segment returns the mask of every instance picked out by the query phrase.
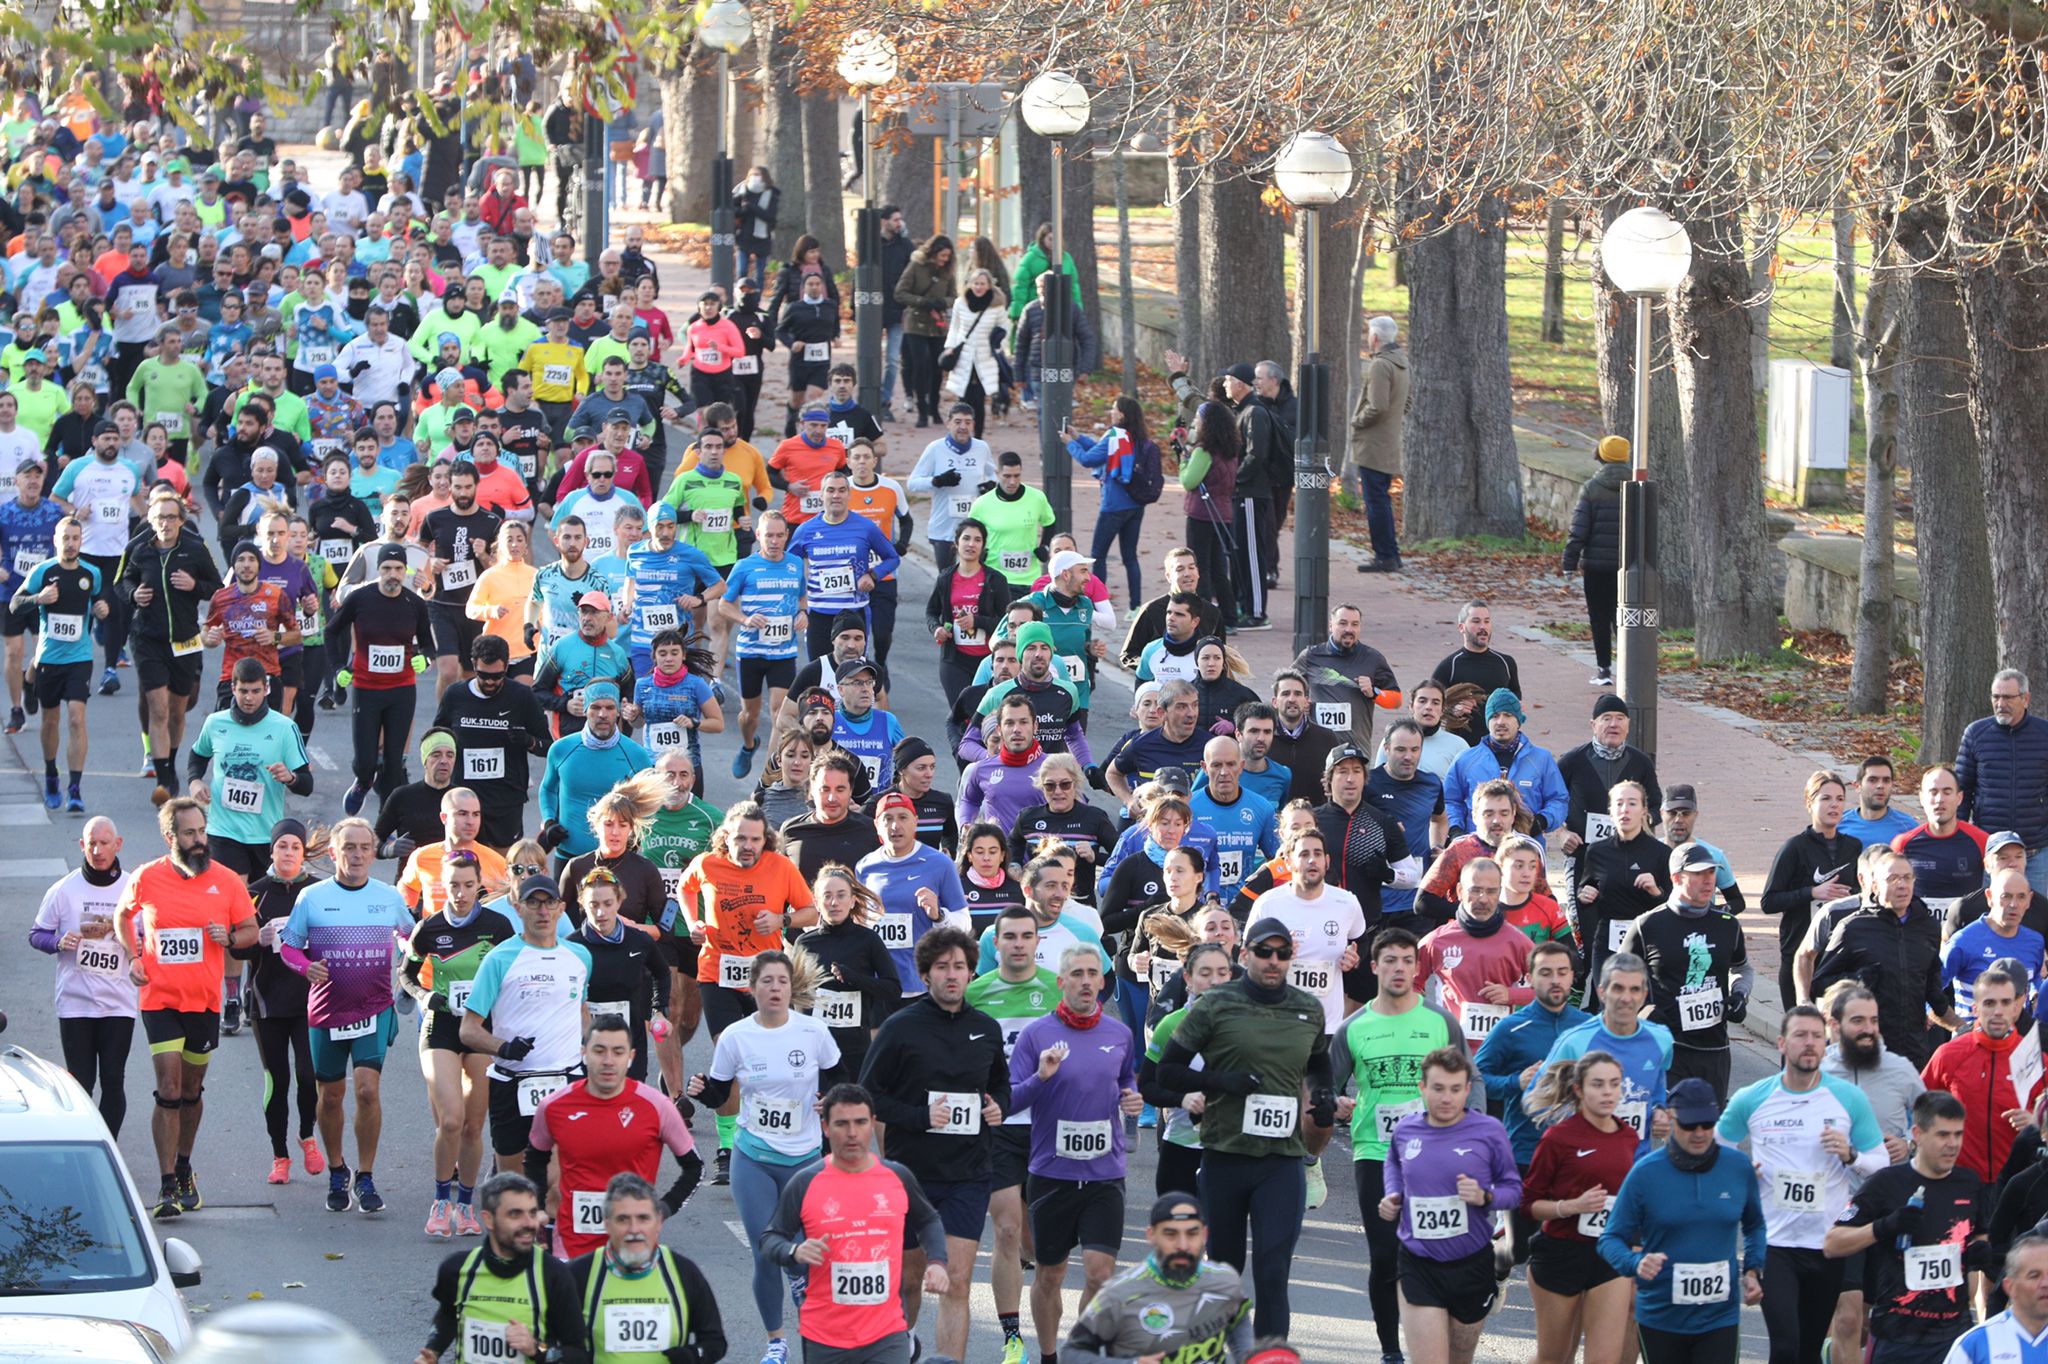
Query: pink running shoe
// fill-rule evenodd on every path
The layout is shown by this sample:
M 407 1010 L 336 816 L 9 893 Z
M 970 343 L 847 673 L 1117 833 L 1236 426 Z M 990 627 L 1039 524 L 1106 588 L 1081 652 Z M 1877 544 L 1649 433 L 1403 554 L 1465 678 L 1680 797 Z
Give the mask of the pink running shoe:
M 483 1234 L 483 1230 L 470 1205 L 456 1204 L 455 1210 L 456 1234 L 463 1237 L 478 1237 Z
M 442 1199 L 436 1199 L 425 1224 L 425 1235 L 431 1238 L 450 1239 L 453 1234 L 454 1220 L 451 1214 L 449 1201 Z
M 308 1175 L 318 1175 L 326 1169 L 326 1163 L 315 1140 L 311 1138 L 301 1140 L 303 1165 Z
M 271 1170 L 267 1178 L 268 1183 L 274 1185 L 284 1185 L 290 1183 L 291 1165 L 290 1157 L 276 1157 L 273 1161 Z

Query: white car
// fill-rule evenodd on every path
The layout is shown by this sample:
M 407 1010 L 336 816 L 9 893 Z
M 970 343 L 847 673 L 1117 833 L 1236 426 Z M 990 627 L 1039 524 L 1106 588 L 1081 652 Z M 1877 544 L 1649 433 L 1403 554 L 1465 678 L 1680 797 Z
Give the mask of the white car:
M 10 1313 L 92 1318 L 133 1324 L 182 1350 L 192 1333 L 182 1290 L 199 1285 L 202 1265 L 198 1254 L 182 1240 L 158 1240 L 144 1203 L 94 1102 L 67 1072 L 20 1047 L 0 1048 L 0 1276 L 0 1310 Z

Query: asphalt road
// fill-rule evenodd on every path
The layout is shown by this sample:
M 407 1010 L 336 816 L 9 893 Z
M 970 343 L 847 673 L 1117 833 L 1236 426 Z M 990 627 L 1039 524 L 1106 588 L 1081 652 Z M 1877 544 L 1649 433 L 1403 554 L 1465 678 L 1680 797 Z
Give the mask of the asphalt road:
M 251 1034 L 224 1039 L 207 1084 L 207 1117 L 194 1163 L 207 1206 L 167 1229 L 191 1243 L 206 1260 L 204 1284 L 188 1296 L 197 1313 L 256 1298 L 305 1302 L 349 1321 L 391 1361 L 409 1361 L 425 1337 L 434 1269 L 449 1247 L 419 1231 L 431 1198 L 430 1127 L 421 1073 L 412 1059 L 417 1014 L 405 1022 L 385 1074 L 383 1143 L 375 1174 L 391 1209 L 378 1218 L 325 1211 L 325 1180 L 297 1171 L 289 1187 L 266 1185 L 269 1152 L 261 1118 L 264 1082 Z M 6 1039 L 53 1058 L 60 1056 L 50 998 L 50 959 L 25 948 L 26 931 L 44 887 L 78 861 L 77 836 L 83 817 L 45 814 L 39 798 L 40 755 L 33 728 L 0 744 L 0 823 L 16 833 L 0 853 L 0 885 L 16 950 L 0 954 L 0 1003 L 12 1020 Z M 1356 1360 L 1373 1345 L 1364 1286 L 1366 1258 L 1346 1144 L 1341 1136 L 1326 1160 L 1330 1199 L 1307 1217 L 1292 1280 L 1295 1342 L 1309 1360 Z M 85 792 L 90 811 L 113 818 L 128 838 L 123 857 L 131 867 L 163 852 L 141 767 L 131 671 L 120 694 L 90 702 L 91 754 Z M 729 1190 L 705 1185 L 666 1230 L 665 1240 L 702 1266 L 724 1310 L 734 1360 L 756 1360 L 764 1340 L 749 1295 L 750 1258 Z M 936 737 L 947 709 L 921 628 L 921 606 L 932 582 L 929 562 L 920 558 L 905 566 L 891 705 L 907 729 Z M 317 794 L 292 804 L 307 819 L 334 820 L 349 778 L 346 712 L 321 712 L 312 741 Z M 139 1042 L 128 1067 L 130 1115 L 120 1144 L 142 1186 L 153 1188 L 147 1057 Z M 1482 1344 L 1481 1360 L 1527 1361 L 1534 1322 L 1519 1271 Z M 969 1359 L 993 1364 L 1002 1346 L 987 1284 L 987 1241 L 976 1279 Z M 1132 1157 L 1126 1257 L 1142 1252 L 1142 1212 L 1153 1186 L 1152 1143 L 1148 1133 Z M 1100 753 L 1123 727 L 1129 688 L 1112 674 L 1100 685 L 1089 737 Z M 710 800 L 722 806 L 738 794 L 726 768 L 738 740 L 733 731 L 705 739 Z M 1739 1041 L 1734 1082 L 1744 1084 L 1775 1068 L 1775 1056 L 1758 1043 Z M 1762 1356 L 1761 1318 L 1748 1312 L 1746 1356 Z M 701 1033 L 686 1056 L 693 1073 L 709 1064 L 709 1041 Z M 715 1144 L 708 1116 L 695 1123 L 699 1143 Z

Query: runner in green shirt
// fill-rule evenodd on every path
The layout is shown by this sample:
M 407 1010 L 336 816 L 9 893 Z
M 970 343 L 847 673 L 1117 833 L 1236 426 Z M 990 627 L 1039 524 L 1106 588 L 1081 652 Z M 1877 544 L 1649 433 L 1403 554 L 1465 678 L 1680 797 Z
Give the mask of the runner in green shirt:
M 173 456 L 183 463 L 189 451 L 189 441 L 201 408 L 207 398 L 207 384 L 200 368 L 182 355 L 183 336 L 175 326 L 167 326 L 160 335 L 158 356 L 142 360 L 130 381 L 125 397 L 141 411 L 143 424 L 161 423 L 170 439 Z
M 736 527 L 745 523 L 747 489 L 734 472 L 724 466 L 725 439 L 716 428 L 708 428 L 698 436 L 698 465 L 677 475 L 663 501 L 676 508 L 685 543 L 702 551 L 723 574 L 729 572 L 738 558 Z
M 495 318 L 479 329 L 475 342 L 475 353 L 484 366 L 493 388 L 501 388 L 505 373 L 518 367 L 529 346 L 544 335 L 539 327 L 521 315 L 516 295 L 498 297 Z
M 1000 455 L 997 461 L 997 486 L 973 501 L 969 515 L 983 524 L 987 532 L 985 562 L 997 568 L 1009 584 L 1012 601 L 1026 594 L 1045 563 L 1043 550 L 1056 520 L 1043 492 L 1024 484 L 1022 456 L 1011 450 Z
M 701 999 L 697 983 L 697 949 L 679 920 L 677 889 L 692 859 L 709 849 L 711 837 L 723 818 L 723 812 L 694 794 L 699 780 L 686 747 L 665 750 L 654 763 L 655 770 L 667 783 L 662 805 L 656 809 L 640 835 L 637 851 L 658 869 L 668 896 L 661 924 L 661 949 L 671 971 L 668 1014 L 669 1032 L 655 1041 L 656 1058 L 671 1093 L 681 1094 L 683 1079 L 683 1047 L 695 1033 L 701 1017 Z
M 21 380 L 8 389 L 16 396 L 19 426 L 34 434 L 39 441 L 47 442 L 54 423 L 70 406 L 70 399 L 64 388 L 48 379 L 52 364 L 45 351 L 39 347 L 29 349 L 23 360 Z

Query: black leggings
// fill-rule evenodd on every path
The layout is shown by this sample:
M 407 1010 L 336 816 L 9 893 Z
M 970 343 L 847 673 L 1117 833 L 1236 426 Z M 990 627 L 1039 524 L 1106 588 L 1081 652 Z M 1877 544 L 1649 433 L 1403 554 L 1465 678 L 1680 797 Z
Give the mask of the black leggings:
M 1731 1325 L 1703 1333 L 1675 1333 L 1638 1324 L 1642 1357 L 1646 1364 L 1736 1364 L 1740 1340 L 1740 1325 Z M 1831 1313 L 1833 1304 L 1831 1298 L 1827 1304 Z
M 1369 1253 L 1368 1297 L 1383 1354 L 1399 1354 L 1398 1241 L 1395 1223 L 1381 1218 L 1378 1207 L 1384 1195 L 1383 1161 L 1357 1160 L 1354 1164 L 1356 1192 Z
M 1189 517 L 1186 521 L 1186 544 L 1196 555 L 1199 574 L 1197 594 L 1216 605 L 1226 628 L 1235 628 L 1237 602 L 1232 584 L 1231 556 L 1224 537 L 1231 533 L 1227 525 Z
M 1160 1198 L 1172 1193 L 1191 1194 L 1198 1188 L 1203 1150 L 1162 1141 L 1158 1147 L 1158 1163 L 1156 1169 L 1155 1192 Z M 1165 1126 L 1165 1115 L 1162 1110 L 1160 1121 L 1161 1127 Z
M 253 1021 L 260 1059 L 265 1075 L 264 1117 L 275 1159 L 287 1157 L 287 1092 L 292 1086 L 292 1071 L 296 1067 L 297 1087 L 298 1139 L 303 1142 L 314 1134 L 317 1091 L 313 1073 L 307 1017 L 301 1015 L 289 1018 L 256 1017 Z
M 301 682 L 296 692 L 292 718 L 303 738 L 310 739 L 314 726 L 317 696 L 329 678 L 325 645 L 316 643 L 304 645 L 300 656 L 302 668 Z
M 949 704 L 957 701 L 961 693 L 971 686 L 985 655 L 968 655 L 947 647 L 940 655 L 938 672 L 942 689 Z
M 1583 588 L 1597 669 L 1602 672 L 1609 671 L 1612 663 L 1618 596 L 1618 572 L 1614 570 L 1598 570 L 1588 567 L 1583 572 Z
M 118 1138 L 126 1110 L 125 1067 L 132 1043 L 135 1021 L 133 1017 L 68 1017 L 59 1019 L 60 1042 L 66 1069 L 89 1094 L 98 1086 L 98 1108 L 111 1133 Z
M 353 774 L 357 786 L 367 789 L 374 785 L 381 799 L 388 797 L 403 781 L 405 752 L 416 711 L 417 685 L 410 684 L 395 688 L 379 689 L 353 688 Z
M 944 347 L 944 338 L 905 333 L 902 348 L 902 373 L 909 393 L 913 397 L 919 418 L 933 422 L 940 422 L 940 393 L 943 374 L 938 362 Z
M 1845 1267 L 1843 1260 L 1827 1260 L 1820 1249 L 1773 1247 L 1765 1262 L 1763 1312 L 1770 1343 L 1769 1364 L 1805 1364 L 1819 1358 L 1822 1344 L 1827 1338 Z
M 1289 1290 L 1292 1258 L 1302 1230 L 1306 1173 L 1302 1158 L 1287 1156 L 1254 1157 L 1214 1151 L 1204 1151 L 1198 1191 L 1210 1221 L 1209 1257 L 1246 1273 L 1248 1227 L 1254 1255 L 1249 1263 L 1255 1307 L 1254 1335 L 1285 1338 L 1290 1324 Z

